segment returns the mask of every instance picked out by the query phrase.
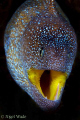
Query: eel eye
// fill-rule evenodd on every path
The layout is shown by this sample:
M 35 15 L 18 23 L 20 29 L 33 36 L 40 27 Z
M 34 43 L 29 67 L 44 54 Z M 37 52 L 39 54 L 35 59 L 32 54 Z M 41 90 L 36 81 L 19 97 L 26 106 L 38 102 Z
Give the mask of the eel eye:
M 44 47 L 41 47 L 40 50 L 40 57 L 42 57 L 43 59 L 44 53 Z

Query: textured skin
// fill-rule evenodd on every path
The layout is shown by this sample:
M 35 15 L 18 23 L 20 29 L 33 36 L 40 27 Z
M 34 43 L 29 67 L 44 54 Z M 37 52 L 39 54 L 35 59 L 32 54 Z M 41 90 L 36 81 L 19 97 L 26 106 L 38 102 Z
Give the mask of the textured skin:
M 22 4 L 14 14 L 8 24 L 5 31 L 4 40 L 4 45 L 8 68 L 13 78 L 21 88 L 25 90 L 34 100 L 40 107 L 46 110 L 49 109 L 53 108 L 53 109 L 57 107 L 60 101 L 61 96 L 59 100 L 53 101 L 47 99 L 42 96 L 34 85 L 32 85 L 28 78 L 27 71 L 29 69 L 32 67 L 36 69 L 46 69 L 59 71 L 66 72 L 69 77 L 75 57 L 77 48 L 76 37 L 75 33 L 69 22 L 63 17 L 64 15 L 59 12 L 57 8 L 57 5 L 55 1 L 47 0 L 39 1 L 41 0 L 37 0 L 33 1 L 27 1 Z M 44 51 L 44 55 L 40 56 L 40 51 L 42 47 Z

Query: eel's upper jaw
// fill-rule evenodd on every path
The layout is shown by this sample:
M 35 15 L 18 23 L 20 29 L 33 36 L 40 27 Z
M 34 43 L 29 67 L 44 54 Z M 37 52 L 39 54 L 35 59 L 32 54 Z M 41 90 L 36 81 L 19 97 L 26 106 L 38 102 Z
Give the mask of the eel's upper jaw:
M 26 72 L 28 72 L 28 77 L 31 83 L 35 86 L 45 99 L 52 100 L 52 101 L 59 100 L 62 93 L 62 89 L 64 88 L 67 77 L 67 74 L 62 72 L 51 70 L 39 70 L 31 68 L 32 69 L 30 69 Z

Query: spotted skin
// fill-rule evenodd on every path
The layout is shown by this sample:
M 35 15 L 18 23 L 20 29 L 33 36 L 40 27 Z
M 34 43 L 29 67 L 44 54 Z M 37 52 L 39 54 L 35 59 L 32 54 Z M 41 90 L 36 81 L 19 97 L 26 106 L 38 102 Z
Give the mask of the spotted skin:
M 56 108 L 60 102 L 61 98 L 60 96 L 60 99 L 55 101 L 49 100 L 43 97 L 35 86 L 29 81 L 27 71 L 29 69 L 32 67 L 36 69 L 43 69 L 59 71 L 66 72 L 69 77 L 69 75 L 72 69 L 72 65 L 73 65 L 76 54 L 77 47 L 76 36 L 74 30 L 67 19 L 67 18 L 62 17 L 64 16 L 63 12 L 62 14 L 58 11 L 57 4 L 55 0 L 35 0 L 33 1 L 25 1 L 17 10 L 12 17 L 7 26 L 5 31 L 4 38 L 4 44 L 5 52 L 8 68 L 13 78 L 20 87 L 29 94 L 34 101 L 43 109 L 45 110 L 52 109 Z M 61 95 L 62 97 L 62 92 Z

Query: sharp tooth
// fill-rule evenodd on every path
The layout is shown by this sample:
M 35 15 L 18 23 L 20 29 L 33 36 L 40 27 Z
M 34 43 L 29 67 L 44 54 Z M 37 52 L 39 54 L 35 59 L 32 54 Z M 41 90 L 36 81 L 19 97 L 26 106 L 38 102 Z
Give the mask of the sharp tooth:
M 58 94 L 59 88 L 59 84 L 58 82 L 57 92 L 56 93 L 55 100 L 59 99 L 58 98 Z
M 44 98 L 47 99 L 47 96 Z

